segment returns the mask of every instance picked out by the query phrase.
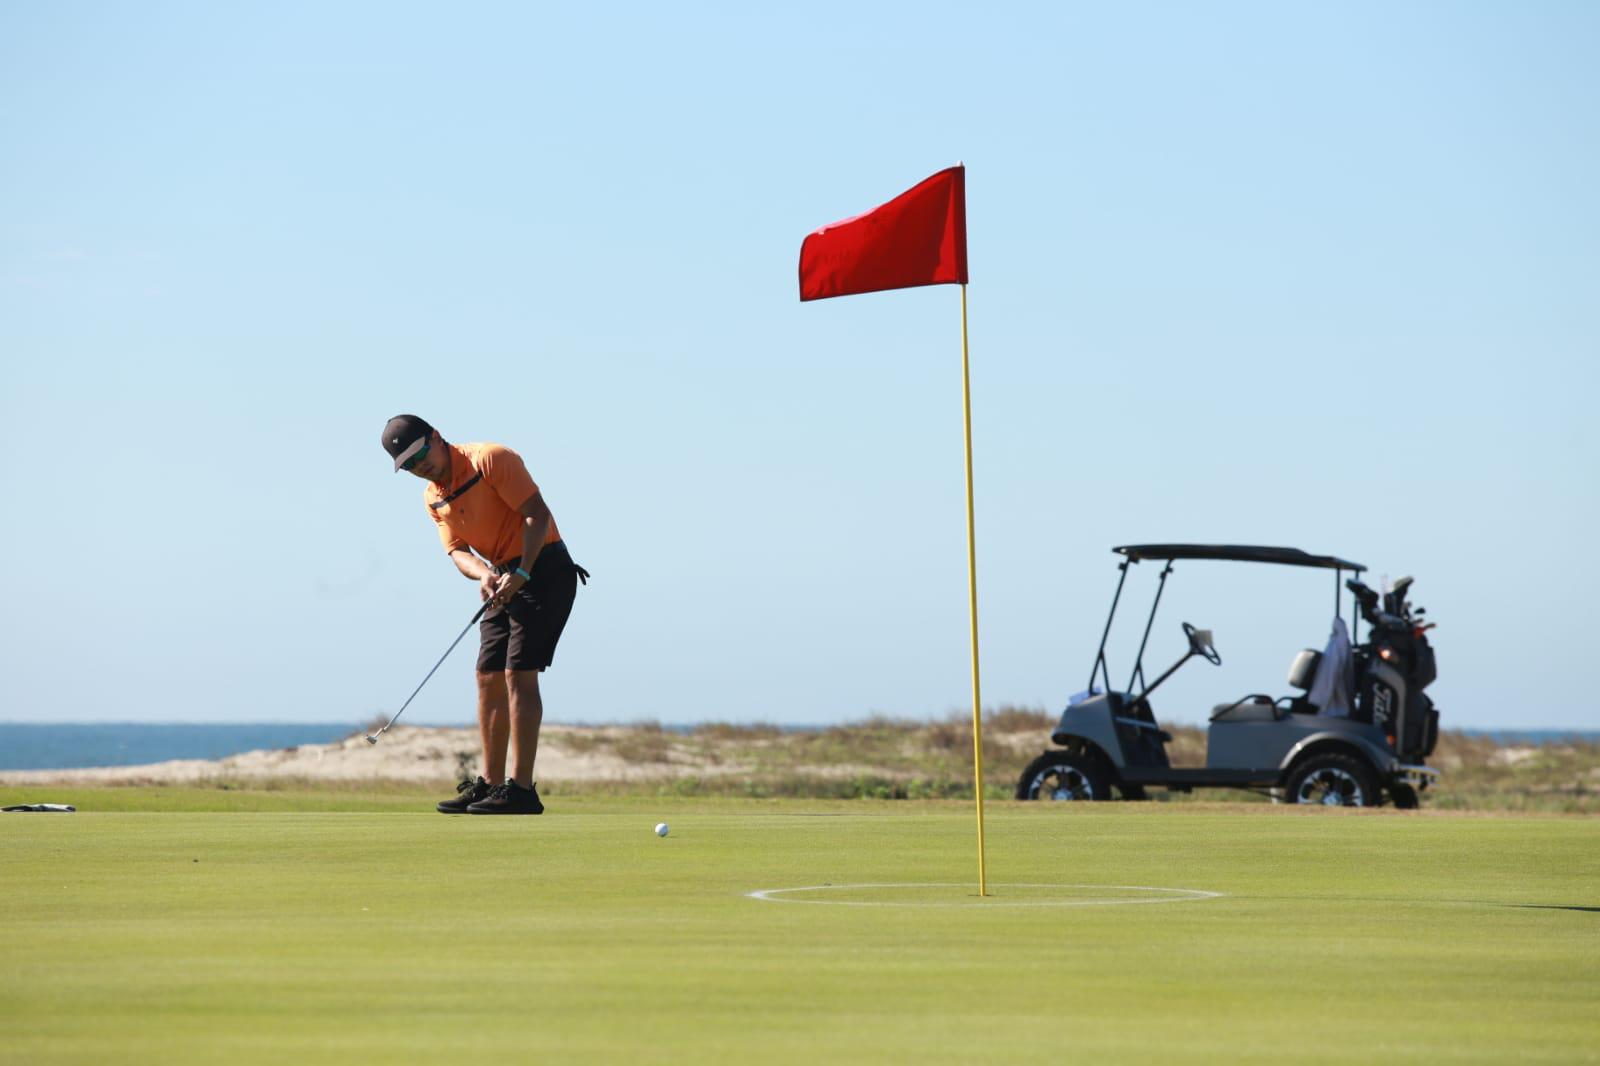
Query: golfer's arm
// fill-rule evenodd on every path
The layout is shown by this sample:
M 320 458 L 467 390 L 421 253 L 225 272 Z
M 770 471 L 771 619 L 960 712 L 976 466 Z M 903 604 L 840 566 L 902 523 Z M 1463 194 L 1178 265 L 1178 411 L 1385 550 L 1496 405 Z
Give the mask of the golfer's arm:
M 549 533 L 552 522 L 551 513 L 542 498 L 542 493 L 536 492 L 518 508 L 523 518 L 522 566 L 531 572 L 533 564 L 542 548 Z
M 450 553 L 450 557 L 462 574 L 466 577 L 473 580 L 480 580 L 490 573 L 490 566 L 467 549 L 459 549 Z

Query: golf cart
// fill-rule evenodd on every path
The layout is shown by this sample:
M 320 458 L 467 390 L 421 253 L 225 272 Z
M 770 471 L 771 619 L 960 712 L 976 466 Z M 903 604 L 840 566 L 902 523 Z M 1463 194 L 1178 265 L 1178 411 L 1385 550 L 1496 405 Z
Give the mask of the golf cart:
M 1375 807 L 1388 798 L 1397 808 L 1413 808 L 1437 772 L 1424 764 L 1437 741 L 1438 713 L 1423 691 L 1436 677 L 1436 666 L 1420 607 L 1413 612 L 1405 597 L 1413 579 L 1403 578 L 1381 597 L 1358 580 L 1364 566 L 1335 557 L 1311 555 L 1293 548 L 1165 544 L 1116 547 L 1121 573 L 1086 691 L 1073 698 L 1051 736 L 1058 749 L 1044 752 L 1023 771 L 1015 793 L 1019 800 L 1107 800 L 1115 789 L 1124 799 L 1144 799 L 1147 786 L 1185 792 L 1198 788 L 1233 788 L 1264 792 L 1288 803 Z M 1307 648 L 1291 663 L 1287 684 L 1298 692 L 1287 696 L 1252 694 L 1214 707 L 1209 719 L 1204 768 L 1170 767 L 1165 747 L 1172 737 L 1156 722 L 1149 696 L 1192 657 L 1221 664 L 1211 632 L 1182 623 L 1190 650 L 1156 679 L 1146 683 L 1142 660 L 1166 582 L 1176 560 L 1229 560 L 1334 570 L 1336 618 L 1340 619 L 1341 589 L 1352 592 L 1352 625 L 1364 618 L 1370 628 L 1365 643 L 1351 635 L 1347 651 L 1330 643 L 1329 655 Z M 1106 658 L 1106 643 L 1130 566 L 1145 560 L 1165 562 L 1126 691 L 1113 690 Z

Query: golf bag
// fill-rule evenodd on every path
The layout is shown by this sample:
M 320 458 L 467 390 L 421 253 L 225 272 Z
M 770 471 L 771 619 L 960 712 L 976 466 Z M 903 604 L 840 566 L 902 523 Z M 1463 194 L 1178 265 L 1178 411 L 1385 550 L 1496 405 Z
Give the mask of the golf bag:
M 1354 648 L 1356 691 L 1352 717 L 1378 726 L 1389 739 L 1390 745 L 1403 760 L 1420 762 L 1433 752 L 1437 741 L 1439 713 L 1424 691 L 1437 677 L 1436 655 L 1425 633 L 1432 625 L 1421 622 L 1422 608 L 1413 613 L 1405 595 L 1413 580 L 1404 577 L 1382 598 L 1354 578 L 1345 583 L 1357 597 L 1363 619 L 1369 624 L 1368 639 Z

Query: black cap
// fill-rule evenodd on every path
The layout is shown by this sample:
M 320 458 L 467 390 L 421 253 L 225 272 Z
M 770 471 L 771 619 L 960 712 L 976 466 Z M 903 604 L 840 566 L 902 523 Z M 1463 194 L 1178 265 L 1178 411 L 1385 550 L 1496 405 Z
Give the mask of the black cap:
M 394 468 L 397 472 L 423 446 L 434 431 L 430 424 L 418 416 L 402 413 L 390 419 L 384 427 L 381 440 L 386 451 L 394 460 Z

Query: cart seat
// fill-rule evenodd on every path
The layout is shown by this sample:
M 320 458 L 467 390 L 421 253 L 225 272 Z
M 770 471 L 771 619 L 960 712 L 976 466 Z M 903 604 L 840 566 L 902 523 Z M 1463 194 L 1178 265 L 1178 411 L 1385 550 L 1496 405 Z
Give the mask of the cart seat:
M 1229 723 L 1263 721 L 1276 721 L 1279 716 L 1275 705 L 1269 698 L 1262 696 L 1255 696 L 1236 703 L 1215 705 L 1211 719 L 1212 723 L 1220 722 Z
M 1312 687 L 1323 653 L 1312 649 L 1304 649 L 1297 654 L 1290 667 L 1287 680 L 1290 686 L 1308 692 Z

